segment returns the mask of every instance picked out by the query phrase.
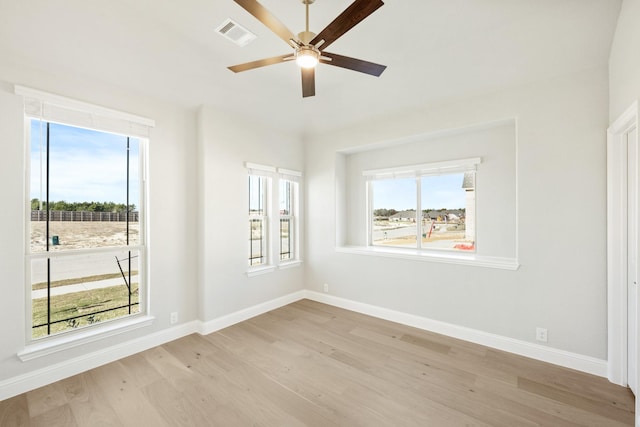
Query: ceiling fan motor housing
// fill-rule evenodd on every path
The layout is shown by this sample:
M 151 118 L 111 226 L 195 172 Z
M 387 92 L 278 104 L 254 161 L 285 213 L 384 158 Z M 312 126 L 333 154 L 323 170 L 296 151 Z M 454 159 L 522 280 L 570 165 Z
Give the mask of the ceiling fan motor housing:
M 316 34 L 310 31 L 304 31 L 299 33 L 298 34 L 298 39 L 305 45 L 309 45 L 311 41 L 316 35 Z

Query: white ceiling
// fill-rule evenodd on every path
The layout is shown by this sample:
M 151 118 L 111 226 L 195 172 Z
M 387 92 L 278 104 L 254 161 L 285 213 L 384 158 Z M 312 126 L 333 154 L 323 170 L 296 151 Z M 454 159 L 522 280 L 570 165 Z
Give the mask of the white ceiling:
M 484 93 L 606 64 L 621 0 L 391 0 L 333 44 L 329 51 L 389 66 L 380 78 L 321 64 L 316 72 L 316 97 L 301 98 L 300 71 L 294 63 L 278 64 L 234 75 L 226 66 L 288 53 L 293 50 L 232 0 L 62 0 L 0 0 L 0 61 L 19 61 L 22 65 L 74 77 L 105 82 L 133 92 L 190 107 L 206 104 L 241 113 L 249 121 L 269 122 L 273 127 L 302 133 L 326 130 L 386 115 Z M 300 0 L 261 0 L 262 4 L 295 33 L 304 30 L 304 6 Z M 352 0 L 317 0 L 311 7 L 310 30 L 318 32 L 349 5 Z M 245 47 L 237 47 L 214 31 L 228 16 L 258 35 L 258 39 Z

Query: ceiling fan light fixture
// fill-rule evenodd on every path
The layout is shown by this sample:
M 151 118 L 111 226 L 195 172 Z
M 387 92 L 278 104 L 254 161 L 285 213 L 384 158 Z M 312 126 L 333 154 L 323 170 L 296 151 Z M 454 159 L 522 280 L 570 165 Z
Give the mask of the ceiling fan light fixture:
M 296 49 L 296 62 L 300 67 L 305 68 L 314 68 L 318 64 L 320 56 L 320 51 L 314 47 L 305 45 L 300 47 Z

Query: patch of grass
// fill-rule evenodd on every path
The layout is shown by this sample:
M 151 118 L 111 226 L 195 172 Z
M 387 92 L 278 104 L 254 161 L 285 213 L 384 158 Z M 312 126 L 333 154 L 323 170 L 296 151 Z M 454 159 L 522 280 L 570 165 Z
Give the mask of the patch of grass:
M 73 278 L 54 281 L 51 282 L 51 287 L 65 286 L 70 285 L 104 280 L 109 279 L 117 278 L 121 278 L 123 276 L 119 273 L 111 273 L 109 274 L 95 275 L 77 278 Z M 47 282 L 40 282 L 32 285 L 32 290 L 45 289 L 47 288 Z M 138 271 L 131 271 L 131 275 L 133 276 L 138 274 Z M 124 275 L 129 275 L 126 271 Z
M 129 308 L 124 308 L 97 314 L 92 314 L 100 311 L 122 306 L 129 303 L 129 295 L 128 288 L 122 285 L 86 291 L 71 293 L 51 297 L 51 321 L 62 320 L 77 316 L 85 316 L 74 320 L 51 324 L 51 335 L 71 329 L 125 316 L 129 314 Z M 47 322 L 47 297 L 32 300 L 32 325 L 39 325 Z M 32 329 L 32 338 L 39 338 L 47 335 L 47 325 Z M 138 283 L 132 283 L 132 291 L 131 300 L 132 304 L 140 302 L 138 293 L 139 287 Z M 131 306 L 131 313 L 139 313 L 139 306 Z

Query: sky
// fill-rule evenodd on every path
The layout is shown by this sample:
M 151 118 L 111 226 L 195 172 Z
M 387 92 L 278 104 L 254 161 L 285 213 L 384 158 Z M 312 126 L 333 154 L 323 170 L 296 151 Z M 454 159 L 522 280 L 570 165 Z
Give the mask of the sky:
M 254 175 L 249 175 L 249 210 L 256 212 L 262 209 L 268 209 L 263 200 L 266 188 L 260 186 L 268 186 L 267 182 L 267 178 Z M 278 186 L 279 208 L 280 211 L 290 211 L 295 208 L 292 206 L 294 190 L 292 188 L 294 184 L 288 181 L 281 179 Z M 288 182 L 291 187 L 287 188 L 286 183 Z
M 126 154 L 126 137 L 109 133 L 50 123 L 50 180 L 49 201 L 84 202 L 110 202 L 126 204 L 126 183 L 127 177 Z M 31 176 L 30 197 L 46 200 L 46 123 L 33 119 L 31 123 Z M 130 191 L 129 202 L 139 208 L 139 140 L 130 138 Z
M 462 189 L 463 173 L 423 177 L 421 184 L 421 198 L 423 210 L 447 208 L 446 209 L 465 208 L 465 193 Z M 398 211 L 416 209 L 416 178 L 402 178 L 398 179 L 374 180 L 373 195 L 373 209 L 394 209 Z

